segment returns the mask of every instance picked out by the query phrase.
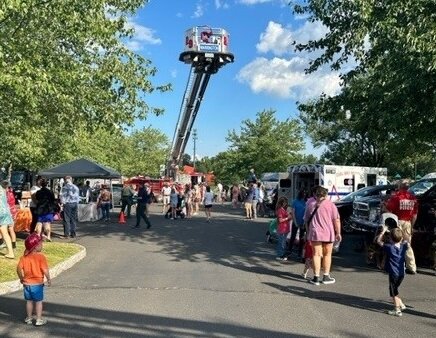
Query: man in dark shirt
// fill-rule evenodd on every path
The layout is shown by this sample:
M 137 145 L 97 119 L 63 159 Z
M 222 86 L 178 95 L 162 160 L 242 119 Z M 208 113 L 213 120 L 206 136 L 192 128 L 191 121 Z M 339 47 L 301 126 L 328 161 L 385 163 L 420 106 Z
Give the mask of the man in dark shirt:
M 144 182 L 141 182 L 137 197 L 138 201 L 137 203 L 136 218 L 136 224 L 133 228 L 139 228 L 140 224 L 141 218 L 144 219 L 144 220 L 147 225 L 147 229 L 151 228 L 151 224 L 146 214 L 146 206 L 149 202 L 150 197 L 151 197 L 144 185 Z

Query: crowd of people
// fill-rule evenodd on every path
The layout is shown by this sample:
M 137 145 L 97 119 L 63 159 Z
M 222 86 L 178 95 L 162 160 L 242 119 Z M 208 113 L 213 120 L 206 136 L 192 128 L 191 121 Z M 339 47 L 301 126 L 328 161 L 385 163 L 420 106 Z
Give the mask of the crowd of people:
M 337 207 L 328 197 L 328 190 L 320 186 L 315 186 L 308 192 L 302 189 L 293 201 L 288 201 L 287 197 L 278 198 L 275 207 L 275 219 L 277 226 L 276 259 L 282 261 L 290 260 L 293 251 L 305 263 L 302 273 L 304 279 L 308 279 L 308 273 L 312 271 L 312 275 L 308 280 L 312 285 L 332 284 L 337 281 L 331 276 L 332 254 L 335 246 L 342 241 L 340 216 Z M 35 186 L 31 188 L 32 199 L 30 207 L 33 216 L 30 235 L 25 242 L 26 250 L 18 265 L 18 274 L 25 287 L 24 295 L 28 302 L 26 306 L 27 312 L 26 323 L 32 323 L 32 311 L 37 313 L 36 325 L 44 325 L 45 321 L 41 319 L 42 305 L 42 293 L 40 287 L 45 277 L 49 283 L 50 279 L 46 262 L 40 253 L 43 239 L 51 241 L 51 225 L 57 213 L 63 212 L 64 238 L 76 238 L 77 207 L 82 198 L 92 200 L 92 192 L 88 182 L 78 188 L 71 177 L 67 176 L 58 197 L 47 187 L 48 181 L 39 177 Z M 396 218 L 392 225 L 392 218 L 385 220 L 385 225 L 374 240 L 385 253 L 384 266 L 389 276 L 389 292 L 395 308 L 387 313 L 400 317 L 405 307 L 399 295 L 399 288 L 404 278 L 405 268 L 412 273 L 416 273 L 416 265 L 411 244 L 412 228 L 417 215 L 417 202 L 415 197 L 407 191 L 408 185 L 404 182 L 385 204 L 386 210 L 392 212 Z M 218 196 L 206 183 L 192 184 L 165 183 L 161 191 L 162 197 L 162 212 L 167 219 L 188 218 L 197 215 L 202 208 L 209 223 L 212 217 L 212 208 L 214 203 L 222 203 L 230 193 L 233 208 L 238 208 L 241 202 L 247 219 L 256 219 L 264 204 L 265 191 L 252 170 L 247 187 L 236 184 L 230 189 L 218 188 Z M 155 200 L 150 186 L 145 182 L 140 182 L 136 191 L 130 184 L 125 184 L 121 193 L 121 213 L 127 213 L 127 218 L 131 218 L 131 206 L 136 202 L 136 223 L 132 228 L 139 228 L 143 219 L 148 230 L 152 225 L 150 219 L 150 204 Z M 8 251 L 4 258 L 15 258 L 14 249 L 16 245 L 16 236 L 14 230 L 15 199 L 7 181 L 3 181 L 0 187 L 0 231 L 4 244 Z M 99 191 L 96 201 L 102 210 L 104 220 L 109 220 L 112 197 L 108 187 L 103 185 Z M 38 280 L 29 281 L 28 277 L 30 264 L 35 264 L 39 270 Z M 297 235 L 299 240 L 296 246 Z
M 286 197 L 279 198 L 276 207 L 277 239 L 276 254 L 278 260 L 285 261 L 290 259 L 297 233 L 299 233 L 299 238 L 297 254 L 305 264 L 302 275 L 306 280 L 309 270 L 314 274 L 308 281 L 315 285 L 335 283 L 335 279 L 330 274 L 332 263 L 332 253 L 342 240 L 340 215 L 335 204 L 328 199 L 328 190 L 320 186 L 316 186 L 311 189 L 309 197 L 303 189 L 298 193 L 297 197 L 290 206 Z M 392 298 L 394 309 L 386 312 L 394 316 L 401 316 L 406 307 L 399 296 L 399 288 L 404 278 L 406 272 L 410 274 L 416 274 L 416 266 L 411 241 L 413 225 L 417 217 L 417 198 L 408 191 L 408 181 L 403 181 L 396 192 L 384 203 L 384 211 L 388 212 L 383 219 L 383 223 L 373 241 L 378 246 L 383 257 L 382 269 L 388 273 L 389 294 Z

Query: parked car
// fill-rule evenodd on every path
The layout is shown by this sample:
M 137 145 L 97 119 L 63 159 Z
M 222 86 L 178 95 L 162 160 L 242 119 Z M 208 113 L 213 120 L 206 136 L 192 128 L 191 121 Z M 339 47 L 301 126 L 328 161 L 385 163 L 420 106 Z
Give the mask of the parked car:
M 343 232 L 350 233 L 354 231 L 351 222 L 350 218 L 353 213 L 353 202 L 367 197 L 374 196 L 378 196 L 381 194 L 386 194 L 387 191 L 396 189 L 394 185 L 378 185 L 376 186 L 371 186 L 365 187 L 353 192 L 334 202 L 338 209 L 340 215 L 342 228 Z
M 429 178 L 416 181 L 408 190 L 417 196 L 418 204 L 418 216 L 414 226 L 414 233 L 412 239 L 412 246 L 414 250 L 417 261 L 431 261 L 434 267 L 436 256 L 436 178 Z M 381 221 L 381 215 L 384 211 L 384 202 L 390 195 L 381 195 L 355 200 L 353 204 L 353 215 L 350 217 L 351 225 L 355 230 L 365 232 L 369 234 L 368 238 L 373 237 L 380 225 Z

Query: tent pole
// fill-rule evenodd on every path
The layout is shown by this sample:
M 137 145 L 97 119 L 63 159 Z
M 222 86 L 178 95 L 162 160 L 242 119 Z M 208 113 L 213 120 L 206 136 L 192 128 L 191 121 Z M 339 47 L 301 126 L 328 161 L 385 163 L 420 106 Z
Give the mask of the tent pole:
M 113 210 L 115 206 L 114 205 L 113 189 L 112 182 L 112 178 L 110 178 L 110 188 L 111 198 L 112 208 Z

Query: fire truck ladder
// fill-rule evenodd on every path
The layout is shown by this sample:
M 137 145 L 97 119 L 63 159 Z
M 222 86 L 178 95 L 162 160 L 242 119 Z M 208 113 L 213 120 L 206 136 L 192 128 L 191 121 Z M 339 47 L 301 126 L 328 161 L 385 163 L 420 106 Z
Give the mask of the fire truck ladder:
M 193 57 L 189 62 L 191 65 L 190 73 L 180 109 L 178 121 L 174 133 L 172 144 L 170 157 L 167 164 L 167 175 L 171 177 L 175 178 L 178 165 L 181 161 L 184 152 L 196 117 L 198 112 L 211 75 L 216 73 L 221 66 L 229 62 L 233 62 L 233 55 L 229 54 L 225 54 L 225 58 L 219 54 L 200 53 L 195 55 L 188 55 L 182 53 L 181 57 L 186 63 L 186 56 Z

